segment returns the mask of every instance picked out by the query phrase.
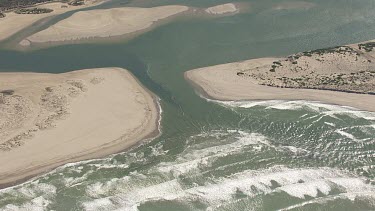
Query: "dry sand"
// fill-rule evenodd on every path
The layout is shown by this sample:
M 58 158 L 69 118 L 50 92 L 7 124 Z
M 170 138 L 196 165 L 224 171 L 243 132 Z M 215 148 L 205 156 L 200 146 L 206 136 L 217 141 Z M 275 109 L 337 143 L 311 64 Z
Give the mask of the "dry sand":
M 53 12 L 49 13 L 39 14 L 17 14 L 13 12 L 6 13 L 6 18 L 0 18 L 0 41 L 8 38 L 25 28 L 44 18 L 49 17 L 61 14 L 70 11 L 84 8 L 100 4 L 99 2 L 91 1 L 85 1 L 85 5 L 79 6 L 71 6 L 65 3 L 47 3 L 36 7 L 40 8 L 44 8 L 53 9 Z M 32 8 L 34 7 L 29 7 Z
M 231 13 L 235 13 L 239 11 L 239 10 L 234 3 L 226 3 L 228 4 L 224 4 L 211 7 L 208 8 L 204 11 L 210 14 L 219 15 Z
M 187 11 L 190 7 L 174 5 L 167 6 L 163 6 L 150 8 L 135 8 L 130 7 L 107 9 L 84 11 L 77 12 L 70 17 L 59 22 L 54 25 L 27 38 L 29 41 L 37 43 L 47 42 L 66 41 L 76 40 L 86 38 L 102 38 L 123 35 L 146 29 L 153 25 L 155 23 L 159 21 L 183 12 Z
M 141 86 L 135 78 L 126 70 L 119 68 L 102 68 L 100 69 L 89 69 L 60 74 L 28 73 L 1 73 L 0 84 L 0 187 L 8 186 L 66 163 L 86 159 L 95 158 L 122 151 L 137 144 L 142 140 L 158 135 L 159 108 L 155 96 Z
M 318 101 L 331 104 L 335 104 L 353 107 L 359 109 L 371 111 L 375 111 L 375 95 L 348 93 L 332 91 L 307 89 L 303 89 L 281 88 L 259 85 L 259 81 L 250 77 L 241 77 L 236 74 L 239 72 L 244 71 L 258 67 L 260 67 L 267 63 L 277 60 L 276 58 L 267 58 L 263 59 L 256 59 L 233 63 L 219 65 L 192 70 L 185 73 L 185 78 L 191 82 L 202 94 L 209 98 L 221 100 L 301 100 Z

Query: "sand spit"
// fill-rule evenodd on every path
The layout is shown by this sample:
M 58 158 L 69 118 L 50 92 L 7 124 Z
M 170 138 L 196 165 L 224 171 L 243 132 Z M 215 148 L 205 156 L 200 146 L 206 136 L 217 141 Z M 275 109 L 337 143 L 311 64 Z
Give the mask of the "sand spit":
M 52 26 L 29 37 L 26 39 L 35 43 L 66 41 L 78 40 L 85 38 L 103 38 L 128 34 L 149 28 L 150 26 L 159 21 L 188 10 L 189 8 L 185 6 L 170 5 L 168 6 L 164 6 L 149 8 L 135 8 L 130 7 L 107 9 L 102 9 L 86 11 L 81 11 L 74 14 L 70 17 L 59 22 Z
M 231 13 L 237 13 L 239 10 L 234 3 L 226 3 L 228 4 L 224 4 L 211 7 L 208 8 L 204 11 L 210 14 L 219 15 Z
M 303 100 L 320 101 L 325 103 L 342 105 L 375 112 L 375 51 L 372 50 L 375 46 L 375 42 L 369 42 L 304 52 L 292 55 L 285 58 L 267 58 L 255 59 L 239 62 L 220 65 L 192 70 L 185 73 L 185 77 L 195 85 L 202 93 L 208 97 L 221 100 Z
M 8 186 L 66 163 L 81 160 L 95 158 L 122 151 L 137 144 L 141 140 L 153 137 L 158 134 L 159 109 L 155 97 L 141 86 L 135 78 L 126 70 L 119 68 L 103 68 L 99 69 L 89 69 L 60 74 L 24 73 L 1 73 L 0 84 L 0 187 Z
M 6 13 L 6 17 L 0 19 L 0 41 L 8 38 L 25 28 L 44 18 L 49 17 L 67 12 L 92 6 L 97 5 L 101 2 L 97 1 L 85 1 L 85 5 L 79 6 L 72 6 L 65 3 L 61 3 L 57 2 L 44 4 L 36 7 L 41 8 L 45 8 L 54 10 L 50 13 L 38 14 L 17 14 L 13 12 Z M 34 7 L 29 7 L 32 8 Z

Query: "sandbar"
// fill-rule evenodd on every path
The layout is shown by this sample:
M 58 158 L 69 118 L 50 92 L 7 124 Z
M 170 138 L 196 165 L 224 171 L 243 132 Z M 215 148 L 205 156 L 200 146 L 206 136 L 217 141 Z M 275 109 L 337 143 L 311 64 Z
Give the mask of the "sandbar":
M 139 83 L 127 70 L 119 68 L 100 68 L 82 70 L 59 74 L 35 73 L 1 73 L 0 84 L 0 187 L 10 186 L 69 162 L 77 161 L 101 157 L 128 149 L 140 143 L 144 140 L 156 137 L 159 133 L 159 123 L 160 115 L 158 101 L 156 97 Z
M 0 19 L 0 41 L 8 38 L 25 28 L 31 25 L 44 18 L 50 17 L 56 15 L 62 14 L 66 12 L 80 9 L 85 8 L 92 6 L 97 5 L 102 2 L 89 1 L 85 1 L 85 5 L 79 6 L 73 6 L 66 4 L 68 3 L 63 3 L 57 2 L 44 4 L 36 7 L 41 8 L 53 9 L 53 12 L 49 13 L 37 14 L 17 14 L 14 12 L 10 12 L 6 13 L 6 17 Z M 32 8 L 34 7 L 29 7 Z
M 143 8 L 129 7 L 105 9 L 101 9 L 78 12 L 67 18 L 27 38 L 27 39 L 33 43 L 56 42 L 77 40 L 87 38 L 104 38 L 123 35 L 143 30 L 148 28 L 157 22 L 186 11 L 190 8 L 188 6 L 169 5 L 168 6 L 164 6 L 149 8 Z
M 211 7 L 208 8 L 204 11 L 210 14 L 219 15 L 231 13 L 235 13 L 239 11 L 239 8 L 233 3 L 228 3 L 226 4 L 218 5 Z

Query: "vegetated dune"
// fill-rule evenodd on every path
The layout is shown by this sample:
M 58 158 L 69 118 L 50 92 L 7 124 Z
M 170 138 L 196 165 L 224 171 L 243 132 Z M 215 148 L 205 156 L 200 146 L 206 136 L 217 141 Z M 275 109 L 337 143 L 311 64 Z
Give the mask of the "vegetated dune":
M 291 55 L 285 58 L 262 58 L 196 69 L 185 73 L 185 77 L 204 95 L 211 98 L 222 100 L 272 100 L 276 99 L 285 100 L 302 100 L 321 101 L 327 103 L 354 107 L 360 109 L 371 111 L 375 111 L 375 54 L 373 50 L 375 46 L 375 42 L 370 41 L 363 43 L 304 52 Z
M 75 71 L 61 74 L 29 73 L 1 73 L 0 84 L 0 186 L 5 186 L 51 169 L 68 162 L 100 157 L 121 151 L 135 145 L 140 141 L 158 135 L 159 108 L 158 103 L 152 94 L 140 85 L 136 79 L 126 70 L 119 68 L 102 68 Z

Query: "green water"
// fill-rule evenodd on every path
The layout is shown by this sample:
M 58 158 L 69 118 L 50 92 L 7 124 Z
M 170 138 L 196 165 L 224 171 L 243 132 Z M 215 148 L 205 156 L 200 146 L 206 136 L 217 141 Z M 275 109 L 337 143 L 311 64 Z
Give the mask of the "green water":
M 270 101 L 266 102 L 213 102 L 200 98 L 183 78 L 184 71 L 199 67 L 259 57 L 284 55 L 305 50 L 375 39 L 375 4 L 372 0 L 342 1 L 313 1 L 317 6 L 309 10 L 271 10 L 274 4 L 281 1 L 253 0 L 251 12 L 234 16 L 211 19 L 188 18 L 165 25 L 129 41 L 95 44 L 68 45 L 24 52 L 9 50 L 7 44 L 0 52 L 0 67 L 1 71 L 65 72 L 78 69 L 100 67 L 123 67 L 129 70 L 147 87 L 161 98 L 162 112 L 162 135 L 151 142 L 127 152 L 101 159 L 66 165 L 46 175 L 16 187 L 0 190 L 0 210 L 171 210 L 275 210 L 285 208 L 289 210 L 375 210 L 375 145 L 375 114 L 341 107 L 301 101 L 295 102 Z M 147 7 L 174 3 L 198 7 L 208 6 L 229 1 L 198 0 L 170 0 L 140 1 L 128 2 L 114 1 L 102 6 L 103 8 L 124 5 Z M 44 28 L 63 17 L 58 17 L 35 27 Z M 16 36 L 21 37 L 35 29 L 28 29 Z

